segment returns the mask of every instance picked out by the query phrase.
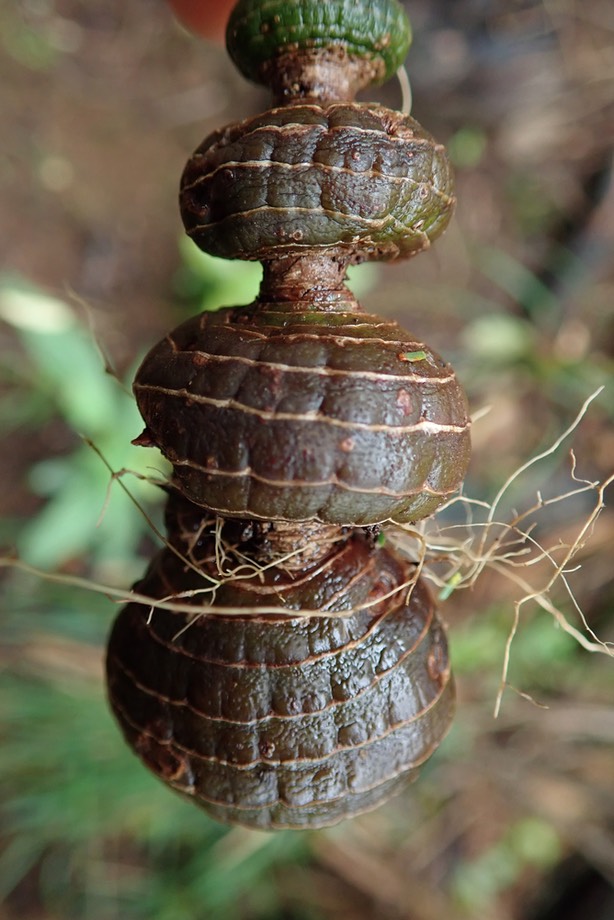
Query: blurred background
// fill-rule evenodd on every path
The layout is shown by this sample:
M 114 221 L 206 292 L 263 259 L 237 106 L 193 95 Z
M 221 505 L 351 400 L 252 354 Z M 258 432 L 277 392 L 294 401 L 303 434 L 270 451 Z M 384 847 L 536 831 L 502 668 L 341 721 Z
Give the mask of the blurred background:
M 141 574 L 156 545 L 150 524 L 160 520 L 160 496 L 146 480 L 164 467 L 130 442 L 141 430 L 129 384 L 140 356 L 170 328 L 200 309 L 249 302 L 258 288 L 259 267 L 205 259 L 183 240 L 175 197 L 185 159 L 210 130 L 268 107 L 265 91 L 244 83 L 219 46 L 197 41 L 178 26 L 161 0 L 0 0 L 0 433 L 0 537 L 4 562 L 18 558 L 49 577 L 5 565 L 0 571 L 0 918 L 27 920 L 198 920 L 205 917 L 259 920 L 612 920 L 614 905 L 614 667 L 598 643 L 614 641 L 614 512 L 607 508 L 593 521 L 601 484 L 614 472 L 614 183 L 614 5 L 608 0 L 415 0 L 407 4 L 415 35 L 407 62 L 414 95 L 414 115 L 448 147 L 456 169 L 459 206 L 452 226 L 431 252 L 409 263 L 359 269 L 353 283 L 367 309 L 392 316 L 423 337 L 455 365 L 474 413 L 474 456 L 465 495 L 490 503 L 512 472 L 557 442 L 590 396 L 604 387 L 562 445 L 516 477 L 500 506 L 504 519 L 528 512 L 522 526 L 545 546 L 580 544 L 567 576 L 552 586 L 551 601 L 577 632 L 573 636 L 536 602 L 521 606 L 498 719 L 493 717 L 517 600 L 548 585 L 552 563 L 505 570 L 504 563 L 487 566 L 471 590 L 442 591 L 460 700 L 454 729 L 408 792 L 373 813 L 325 831 L 267 834 L 220 827 L 151 778 L 124 746 L 105 704 L 102 665 L 105 639 L 116 610 L 112 597 L 80 587 L 80 579 L 122 590 Z M 398 108 L 401 93 L 394 83 L 376 92 L 378 100 Z

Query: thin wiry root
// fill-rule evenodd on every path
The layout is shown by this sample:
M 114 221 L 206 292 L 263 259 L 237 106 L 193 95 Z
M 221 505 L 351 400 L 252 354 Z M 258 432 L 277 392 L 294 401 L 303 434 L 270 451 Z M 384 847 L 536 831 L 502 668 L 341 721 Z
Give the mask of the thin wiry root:
M 360 605 L 340 611 L 333 611 L 321 608 L 296 610 L 283 606 L 244 606 L 240 607 L 216 605 L 212 607 L 210 603 L 204 605 L 182 602 L 178 598 L 193 596 L 214 590 L 214 588 L 203 588 L 177 594 L 161 599 L 146 595 L 134 590 L 124 591 L 116 587 L 102 584 L 83 577 L 60 573 L 47 572 L 13 557 L 0 557 L 0 567 L 10 567 L 44 580 L 101 594 L 121 605 L 129 603 L 138 603 L 151 610 L 162 609 L 181 614 L 188 614 L 195 619 L 204 615 L 229 616 L 276 616 L 294 619 L 305 617 L 310 618 L 351 617 L 362 611 L 367 610 L 402 592 L 410 592 L 416 582 L 415 573 L 411 578 L 388 591 Z
M 614 483 L 614 474 L 600 482 L 580 478 L 577 473 L 577 462 L 574 452 L 570 450 L 570 476 L 572 488 L 547 500 L 538 491 L 534 502 L 522 512 L 514 512 L 508 521 L 498 521 L 495 514 L 511 484 L 535 464 L 556 452 L 581 421 L 599 390 L 584 403 L 574 421 L 550 448 L 523 464 L 506 480 L 491 504 L 469 498 L 462 493 L 454 497 L 439 514 L 425 522 L 418 528 L 395 528 L 389 538 L 399 551 L 415 559 L 415 546 L 419 533 L 422 539 L 417 559 L 424 568 L 424 574 L 439 590 L 439 599 L 445 599 L 458 590 L 472 588 L 486 569 L 511 582 L 520 593 L 513 606 L 513 621 L 506 641 L 500 685 L 495 704 L 495 716 L 499 711 L 508 680 L 512 644 L 519 628 L 523 608 L 531 602 L 549 613 L 561 629 L 571 636 L 586 650 L 614 656 L 614 644 L 602 641 L 590 627 L 574 594 L 568 576 L 579 568 L 573 561 L 590 539 L 598 517 L 605 506 L 604 497 L 607 488 Z M 535 535 L 538 522 L 535 518 L 544 509 L 588 493 L 594 493 L 594 503 L 586 518 L 580 522 L 572 539 L 565 542 L 557 540 L 550 545 L 543 545 Z M 563 604 L 551 596 L 562 589 L 564 601 L 574 609 L 583 628 L 572 625 L 562 608 Z M 465 523 L 444 524 L 445 511 L 459 504 L 465 511 Z

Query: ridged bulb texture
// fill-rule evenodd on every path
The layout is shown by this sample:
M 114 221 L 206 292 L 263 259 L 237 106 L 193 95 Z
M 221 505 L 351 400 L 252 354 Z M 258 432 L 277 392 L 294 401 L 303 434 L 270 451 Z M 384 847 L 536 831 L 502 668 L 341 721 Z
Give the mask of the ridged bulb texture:
M 426 345 L 391 321 L 363 313 L 283 310 L 283 305 L 257 305 L 257 310 L 227 309 L 194 317 L 172 332 L 149 353 L 136 375 L 134 388 L 137 404 L 147 426 L 143 442 L 157 446 L 173 465 L 176 482 L 188 499 L 221 515 L 285 521 L 315 520 L 327 523 L 367 525 L 384 521 L 412 522 L 430 515 L 459 487 L 470 459 L 469 422 L 465 397 L 451 367 Z
M 412 567 L 385 548 L 379 548 L 362 533 L 353 531 L 298 575 L 282 565 L 270 567 L 256 577 L 229 582 L 217 590 L 211 616 L 181 614 L 131 602 L 118 616 L 108 646 L 107 669 L 110 704 L 129 744 L 149 768 L 174 789 L 191 798 L 217 820 L 265 829 L 319 827 L 370 810 L 411 781 L 447 731 L 454 711 L 454 693 L 445 637 L 428 588 L 418 579 L 409 594 L 404 584 L 413 577 Z M 203 602 L 190 593 L 208 587 L 202 573 L 215 570 L 215 537 L 193 510 L 178 514 L 170 544 L 189 553 L 190 566 L 167 548 L 155 559 L 138 590 L 154 599 L 185 593 L 189 604 Z M 282 606 L 287 613 L 276 615 L 266 611 Z M 320 616 L 292 615 L 314 609 Z M 235 616 L 224 615 L 224 608 L 235 610 Z
M 452 176 L 445 149 L 412 118 L 378 105 L 353 103 L 324 106 L 309 104 L 282 106 L 209 135 L 188 162 L 181 181 L 180 210 L 188 234 L 205 252 L 226 258 L 267 260 L 294 253 L 324 250 L 351 262 L 412 256 L 428 248 L 448 225 L 455 204 Z

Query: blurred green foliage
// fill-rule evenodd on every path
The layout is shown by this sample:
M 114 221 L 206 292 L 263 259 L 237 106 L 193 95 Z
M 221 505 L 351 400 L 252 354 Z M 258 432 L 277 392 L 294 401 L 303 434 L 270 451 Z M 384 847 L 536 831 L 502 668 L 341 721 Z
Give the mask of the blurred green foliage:
M 481 910 L 489 912 L 498 895 L 514 884 L 525 869 L 534 867 L 543 870 L 553 867 L 561 857 L 561 844 L 557 834 L 549 824 L 536 818 L 525 818 L 509 826 L 499 840 L 488 848 L 478 858 L 460 865 L 455 874 L 451 886 L 454 898 L 460 906 L 474 914 Z
M 482 127 L 465 125 L 454 133 L 447 143 L 448 153 L 452 163 L 457 169 L 470 168 L 478 166 L 487 149 L 488 139 Z
M 4 277 L 0 279 L 0 318 L 12 327 L 18 348 L 4 353 L 0 360 L 0 379 L 6 392 L 0 404 L 0 423 L 7 435 L 12 431 L 36 431 L 55 419 L 64 427 L 70 447 L 63 453 L 39 461 L 25 472 L 30 490 L 45 501 L 36 515 L 18 526 L 16 543 L 19 556 L 31 565 L 50 570 L 75 558 L 87 557 L 92 567 L 116 572 L 116 581 L 136 576 L 134 562 L 147 527 L 141 512 L 114 481 L 101 455 L 115 472 L 127 467 L 136 474 L 129 477 L 129 487 L 136 501 L 151 508 L 160 501 L 162 492 L 146 480 L 150 477 L 164 477 L 164 462 L 129 443 L 143 427 L 130 391 L 104 370 L 104 363 L 91 334 L 68 303 L 55 299 L 15 278 Z M 157 473 L 151 466 L 157 462 Z
M 174 288 L 178 298 L 193 312 L 201 310 L 215 310 L 225 306 L 248 304 L 255 298 L 262 275 L 262 263 L 250 261 L 229 261 L 211 256 L 199 249 L 189 237 L 183 236 L 179 243 L 181 258 L 181 265 L 174 277 Z
M 588 356 L 589 332 L 579 325 L 575 327 L 574 347 L 560 335 L 566 331 L 560 300 L 543 281 L 511 255 L 495 247 L 483 247 L 475 256 L 475 262 L 487 279 L 509 300 L 523 309 L 521 314 L 484 301 L 479 316 L 467 323 L 462 333 L 463 365 L 467 367 L 468 387 L 478 393 L 495 375 L 510 370 L 526 377 L 526 382 L 539 392 L 543 399 L 568 411 L 581 405 L 585 398 L 614 376 L 614 364 L 602 351 Z M 612 402 L 605 394 L 598 404 L 611 415 L 614 410 Z
M 52 68 L 57 61 L 59 52 L 63 51 L 61 37 L 51 29 L 37 28 L 23 17 L 14 15 L 10 9 L 10 4 L 6 9 L 0 3 L 0 45 L 3 51 L 20 65 L 35 71 L 46 71 Z

